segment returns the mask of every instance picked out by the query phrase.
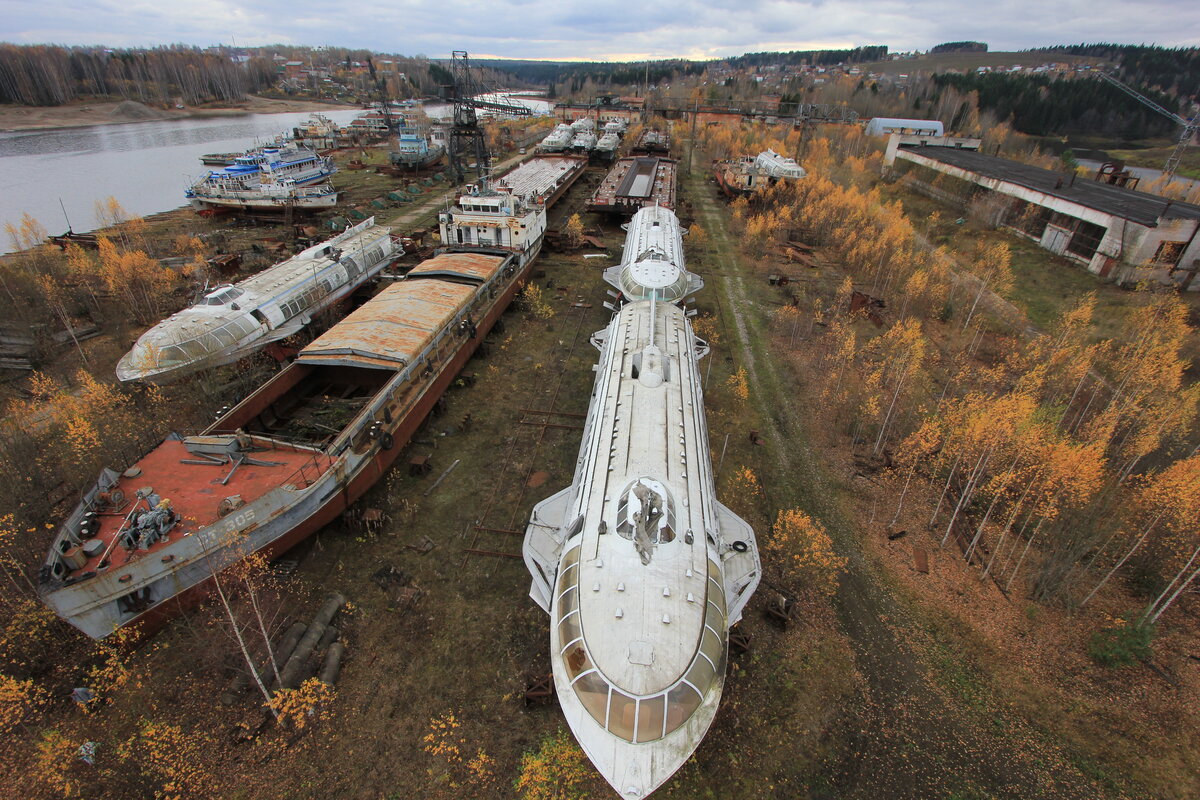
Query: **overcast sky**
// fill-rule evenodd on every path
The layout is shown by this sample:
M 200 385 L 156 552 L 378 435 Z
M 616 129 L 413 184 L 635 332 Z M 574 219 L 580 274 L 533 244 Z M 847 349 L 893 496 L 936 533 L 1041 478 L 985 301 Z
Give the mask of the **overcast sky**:
M 0 40 L 17 43 L 99 44 L 120 47 L 181 43 L 194 45 L 231 44 L 250 46 L 270 44 L 332 45 L 411 55 L 446 57 L 452 49 L 466 49 L 475 57 L 633 60 L 676 57 L 715 58 L 753 51 L 834 48 L 883 43 L 893 51 L 926 49 L 942 41 L 985 40 L 992 50 L 1016 50 L 1052 44 L 1107 41 L 1183 46 L 1200 44 L 1200 0 L 927 0 L 918 3 L 899 0 L 744 0 L 432 0 L 48 0 L 0 0 Z

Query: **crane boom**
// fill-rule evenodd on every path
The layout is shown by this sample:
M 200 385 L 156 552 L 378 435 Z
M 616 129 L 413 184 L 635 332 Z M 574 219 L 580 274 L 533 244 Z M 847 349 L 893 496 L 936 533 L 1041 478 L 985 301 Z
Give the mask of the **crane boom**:
M 1179 139 L 1173 151 L 1167 160 L 1163 170 L 1169 182 L 1174 176 L 1181 162 L 1187 147 L 1200 127 L 1200 122 L 1194 118 L 1190 120 L 1174 113 L 1105 72 L 1098 72 L 1099 77 L 1158 113 L 1170 119 L 1183 128 Z

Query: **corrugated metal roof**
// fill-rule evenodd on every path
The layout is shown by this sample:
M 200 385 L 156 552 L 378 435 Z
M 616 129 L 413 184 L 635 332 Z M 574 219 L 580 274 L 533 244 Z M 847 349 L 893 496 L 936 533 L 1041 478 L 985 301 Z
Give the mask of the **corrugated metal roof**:
M 391 369 L 399 369 L 413 362 L 423 349 L 470 300 L 477 290 L 474 286 L 437 280 L 401 281 L 389 287 L 310 344 L 300 354 L 298 361 L 315 364 L 334 364 Z
M 409 277 L 451 276 L 484 282 L 500 269 L 506 257 L 476 253 L 444 253 L 427 260 L 407 273 Z
M 989 178 L 1001 180 L 1147 226 L 1156 226 L 1160 219 L 1200 219 L 1200 206 L 1085 178 L 1072 179 L 1069 175 L 974 151 L 950 147 L 919 146 L 900 148 L 897 155 L 902 158 L 909 153 L 928 158 Z

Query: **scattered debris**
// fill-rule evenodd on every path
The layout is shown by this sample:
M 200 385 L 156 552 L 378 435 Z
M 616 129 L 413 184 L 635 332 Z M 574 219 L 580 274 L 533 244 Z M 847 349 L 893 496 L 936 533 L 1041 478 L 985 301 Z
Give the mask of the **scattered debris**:
M 929 564 L 928 551 L 923 548 L 917 547 L 913 547 L 913 553 L 914 567 L 916 571 L 922 574 L 929 574 Z
M 388 591 L 395 586 L 406 586 L 411 582 L 411 577 L 403 571 L 391 565 L 382 567 L 373 574 L 371 580 L 384 591 Z
M 795 599 L 789 596 L 776 591 L 768 601 L 765 611 L 767 618 L 775 622 L 785 629 L 789 626 L 795 604 Z
M 461 459 L 456 459 L 439 477 L 425 492 L 425 496 L 429 496 L 430 493 L 438 487 L 438 486 L 449 474 L 460 463 Z
M 418 553 L 423 554 L 430 552 L 435 546 L 434 542 L 427 536 L 423 536 L 420 544 L 408 544 L 404 545 L 405 549 L 410 549 Z
M 552 674 L 526 673 L 523 680 L 524 686 L 523 697 L 525 706 L 543 702 L 555 696 L 555 688 Z
M 861 311 L 877 327 L 882 327 L 884 323 L 882 316 L 879 312 L 886 309 L 886 303 L 882 300 L 856 290 L 851 293 L 849 312 L 854 313 Z
M 377 508 L 368 508 L 363 511 L 361 517 L 361 525 L 364 531 L 368 533 L 374 533 L 382 528 L 386 522 L 390 521 L 390 517 L 382 510 Z

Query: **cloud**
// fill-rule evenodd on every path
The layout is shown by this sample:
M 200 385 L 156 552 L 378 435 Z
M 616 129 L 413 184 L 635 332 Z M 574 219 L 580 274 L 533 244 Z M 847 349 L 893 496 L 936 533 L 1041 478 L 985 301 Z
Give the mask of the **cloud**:
M 121 47 L 178 43 L 197 45 L 228 44 L 255 46 L 273 43 L 340 46 L 444 58 L 455 48 L 507 58 L 590 59 L 721 57 L 760 50 L 837 48 L 882 43 L 894 50 L 926 49 L 943 41 L 976 40 L 988 42 L 992 50 L 1015 50 L 1045 45 L 1116 40 L 1170 46 L 1195 45 L 1200 25 L 1200 5 L 1192 0 L 1065 0 L 1052 4 L 1036 0 L 999 0 L 987 3 L 940 0 L 915 3 L 904 0 L 750 0 L 736 7 L 719 0 L 593 0 L 584 3 L 555 0 L 359 0 L 352 4 L 330 4 L 325 0 L 70 0 L 53 4 L 28 0 L 1 0 L 0 40 L 19 43 L 102 44 Z

